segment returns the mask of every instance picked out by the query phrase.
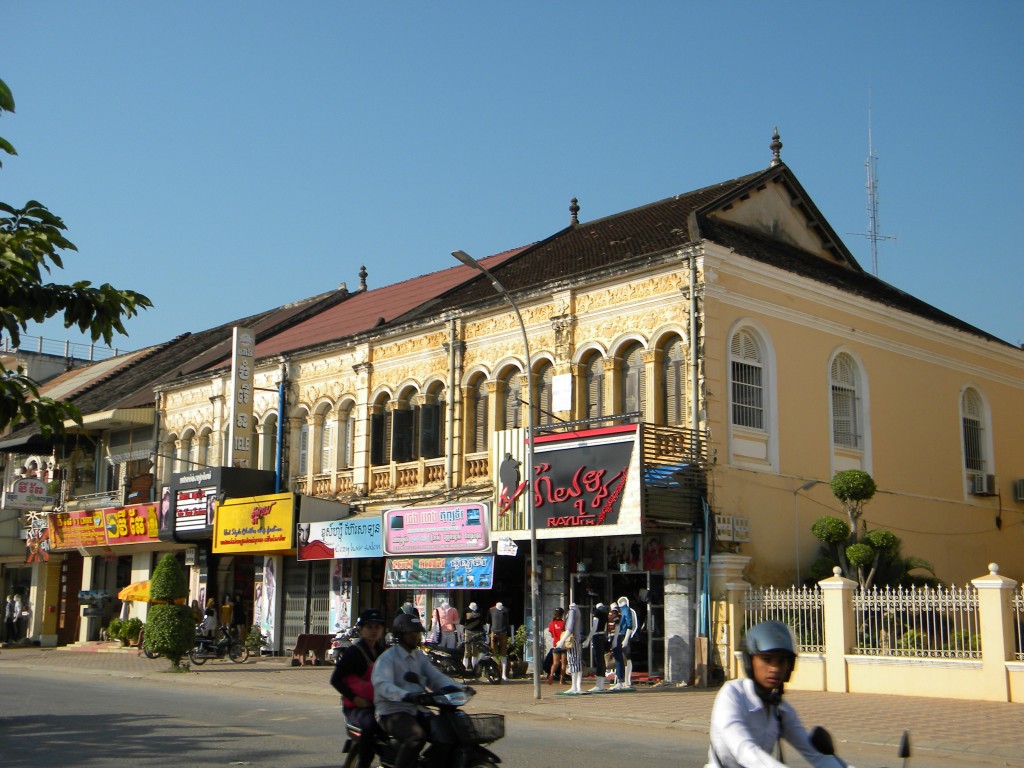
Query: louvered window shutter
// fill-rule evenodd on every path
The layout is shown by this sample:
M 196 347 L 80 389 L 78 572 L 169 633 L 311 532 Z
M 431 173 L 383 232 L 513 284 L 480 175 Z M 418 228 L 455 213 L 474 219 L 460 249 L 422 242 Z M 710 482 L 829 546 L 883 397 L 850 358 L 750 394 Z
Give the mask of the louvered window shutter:
M 750 334 L 743 330 L 734 335 L 731 344 L 732 359 L 731 363 L 733 407 L 731 412 L 734 425 L 764 430 L 764 422 L 762 368 L 759 348 L 756 342 Z

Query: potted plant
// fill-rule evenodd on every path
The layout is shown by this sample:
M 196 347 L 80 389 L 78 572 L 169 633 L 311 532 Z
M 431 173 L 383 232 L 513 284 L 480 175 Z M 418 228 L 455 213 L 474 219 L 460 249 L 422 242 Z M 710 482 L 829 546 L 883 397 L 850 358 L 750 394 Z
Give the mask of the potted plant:
M 136 645 L 141 634 L 145 626 L 141 619 L 133 617 L 121 622 L 120 630 L 117 636 L 121 641 L 124 646 Z
M 108 640 L 113 641 L 120 640 L 121 629 L 125 622 L 119 618 L 116 617 L 111 619 L 106 628 L 106 636 Z
M 527 640 L 527 634 L 525 625 L 520 625 L 509 642 L 508 669 L 508 676 L 511 678 L 519 678 L 525 676 L 528 665 L 525 659 L 525 648 Z
M 269 638 L 263 634 L 260 625 L 254 624 L 249 630 L 245 641 L 245 645 L 251 653 L 257 654 L 261 653 L 265 645 L 269 642 Z

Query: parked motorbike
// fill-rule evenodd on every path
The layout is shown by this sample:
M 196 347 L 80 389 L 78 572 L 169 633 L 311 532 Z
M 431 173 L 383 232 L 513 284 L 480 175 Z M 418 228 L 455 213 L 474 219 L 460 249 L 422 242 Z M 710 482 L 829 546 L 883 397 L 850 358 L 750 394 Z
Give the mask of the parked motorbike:
M 234 631 L 225 625 L 219 627 L 220 639 L 206 637 L 200 625 L 197 630 L 195 644 L 189 653 L 190 662 L 198 666 L 203 664 L 209 659 L 222 659 L 226 657 L 236 663 L 243 663 L 249 659 L 249 649 L 238 638 Z
M 326 658 L 329 663 L 337 664 L 344 649 L 350 646 L 354 640 L 358 638 L 358 630 L 355 626 L 347 629 L 343 629 L 336 632 L 332 640 L 331 645 L 327 653 Z
M 484 746 L 504 737 L 504 714 L 466 714 L 461 709 L 475 694 L 472 689 L 462 690 L 448 688 L 421 694 L 419 705 L 437 710 L 429 719 L 428 745 L 419 758 L 420 768 L 489 768 L 500 763 L 502 759 Z M 377 728 L 372 736 L 375 740 L 375 752 L 383 768 L 393 768 L 399 744 Z M 347 739 L 343 751 L 346 755 L 343 768 L 354 768 L 358 761 L 358 743 L 364 733 L 356 726 L 346 722 Z
M 487 643 L 481 638 L 472 642 L 470 656 L 473 666 L 469 670 L 463 664 L 466 654 L 466 643 L 460 643 L 454 650 L 441 647 L 432 643 L 425 643 L 421 646 L 431 662 L 442 672 L 452 678 L 460 678 L 464 680 L 486 679 L 489 684 L 499 684 L 502 679 L 501 668 L 493 656 Z
M 809 739 L 811 744 L 816 750 L 822 754 L 833 756 L 842 761 L 835 753 L 834 744 L 830 733 L 824 728 L 820 726 L 815 726 L 809 734 Z M 898 750 L 897 756 L 902 759 L 904 768 L 907 766 L 911 754 L 909 732 L 903 732 Z

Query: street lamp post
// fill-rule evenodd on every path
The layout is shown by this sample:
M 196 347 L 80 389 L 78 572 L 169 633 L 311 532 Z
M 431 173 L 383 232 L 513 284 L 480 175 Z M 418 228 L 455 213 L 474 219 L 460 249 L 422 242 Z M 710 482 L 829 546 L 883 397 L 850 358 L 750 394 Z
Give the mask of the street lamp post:
M 459 250 L 452 253 L 453 257 L 463 264 L 480 272 L 488 278 L 495 290 L 509 302 L 516 316 L 520 329 L 525 352 L 527 381 L 526 464 L 525 472 L 526 488 L 526 514 L 530 536 L 530 577 L 531 611 L 533 623 L 532 642 L 534 698 L 539 700 L 541 696 L 540 613 L 539 602 L 540 576 L 537 567 L 538 562 L 536 528 L 534 512 L 533 481 L 534 472 L 533 443 L 534 422 L 531 390 L 530 386 L 532 379 L 532 363 L 529 342 L 524 321 L 516 302 L 496 277 L 485 267 L 464 251 Z
M 796 572 L 796 586 L 799 588 L 801 584 L 801 573 L 799 543 L 798 497 L 798 494 L 811 488 L 821 482 L 817 480 L 810 480 L 792 491 L 793 495 L 794 537 L 795 552 Z

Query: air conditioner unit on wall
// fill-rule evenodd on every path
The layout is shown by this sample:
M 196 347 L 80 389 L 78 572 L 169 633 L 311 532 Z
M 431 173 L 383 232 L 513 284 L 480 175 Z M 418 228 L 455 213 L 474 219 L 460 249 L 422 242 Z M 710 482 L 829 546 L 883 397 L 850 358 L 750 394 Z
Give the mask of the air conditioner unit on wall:
M 971 495 L 980 496 L 992 496 L 996 495 L 996 479 L 994 475 L 988 474 L 978 474 L 976 475 L 971 475 L 970 482 L 970 491 Z
M 1017 502 L 1024 502 L 1024 479 L 1019 479 L 1014 481 L 1014 500 Z

